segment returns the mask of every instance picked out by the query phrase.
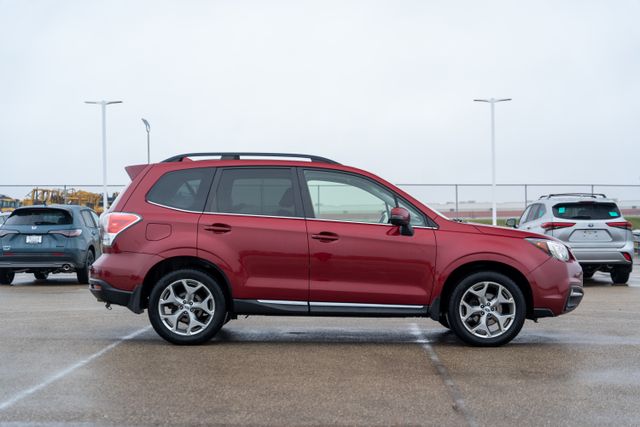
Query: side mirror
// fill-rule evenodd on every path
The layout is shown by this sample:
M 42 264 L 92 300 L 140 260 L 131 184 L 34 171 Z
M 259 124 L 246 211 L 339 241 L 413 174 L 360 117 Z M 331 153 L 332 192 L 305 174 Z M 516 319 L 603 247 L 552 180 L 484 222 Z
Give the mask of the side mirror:
M 400 235 L 413 236 L 414 231 L 410 223 L 410 214 L 408 210 L 404 208 L 400 207 L 396 207 L 391 210 L 390 218 L 389 222 L 393 225 L 400 227 Z
M 513 228 L 517 228 L 517 219 L 515 218 L 508 218 L 505 225 L 508 227 Z

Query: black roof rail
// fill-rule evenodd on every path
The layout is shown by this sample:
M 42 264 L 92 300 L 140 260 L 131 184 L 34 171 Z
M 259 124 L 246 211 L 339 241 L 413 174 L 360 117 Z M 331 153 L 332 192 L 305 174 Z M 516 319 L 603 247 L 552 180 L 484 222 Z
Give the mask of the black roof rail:
M 249 156 L 262 157 L 282 157 L 301 158 L 310 160 L 312 162 L 326 163 L 339 165 L 341 163 L 322 157 L 313 155 L 286 153 L 270 153 L 248 152 L 206 152 L 202 153 L 189 153 L 177 155 L 164 160 L 162 163 L 175 162 L 181 162 L 184 158 L 193 157 L 200 157 L 219 156 L 221 160 L 239 160 L 243 157 Z
M 554 194 L 551 194 L 540 196 L 539 200 L 542 199 L 549 199 L 553 197 L 573 196 L 576 197 L 607 198 L 606 194 L 600 193 L 558 193 Z

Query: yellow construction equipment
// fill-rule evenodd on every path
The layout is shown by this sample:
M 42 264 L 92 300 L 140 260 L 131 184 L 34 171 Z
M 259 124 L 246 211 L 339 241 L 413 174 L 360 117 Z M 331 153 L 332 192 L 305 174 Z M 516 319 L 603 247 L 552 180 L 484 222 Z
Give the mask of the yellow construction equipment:
M 0 212 L 10 212 L 17 208 L 17 207 L 21 206 L 21 204 L 20 200 L 11 198 L 11 197 L 4 195 L 0 195 Z
M 94 193 L 82 190 L 77 190 L 72 188 L 64 190 L 60 189 L 56 189 L 34 188 L 21 203 L 25 206 L 39 205 L 62 204 L 86 206 L 100 215 L 103 211 L 102 194 Z M 117 197 L 118 193 L 114 193 L 109 199 L 110 203 Z

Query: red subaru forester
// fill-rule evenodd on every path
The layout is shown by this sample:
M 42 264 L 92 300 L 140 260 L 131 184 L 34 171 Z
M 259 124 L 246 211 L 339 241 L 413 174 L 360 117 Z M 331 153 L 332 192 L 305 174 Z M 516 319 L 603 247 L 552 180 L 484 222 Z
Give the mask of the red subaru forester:
M 90 290 L 99 301 L 126 306 L 135 313 L 147 312 L 157 334 L 174 344 L 198 344 L 210 340 L 228 320 L 244 315 L 362 316 L 383 317 L 430 317 L 452 330 L 464 342 L 481 347 L 505 344 L 518 334 L 525 320 L 559 315 L 575 309 L 583 297 L 582 270 L 569 249 L 559 241 L 546 236 L 503 228 L 460 223 L 447 219 L 393 185 L 372 174 L 316 156 L 275 153 L 193 153 L 173 157 L 161 163 L 127 167 L 132 181 L 101 219 L 104 253 L 91 267 Z

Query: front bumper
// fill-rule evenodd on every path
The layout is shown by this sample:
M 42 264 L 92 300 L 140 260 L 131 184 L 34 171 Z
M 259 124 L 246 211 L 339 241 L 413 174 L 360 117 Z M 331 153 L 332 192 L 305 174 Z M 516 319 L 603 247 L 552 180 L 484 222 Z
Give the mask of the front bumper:
M 551 258 L 531 272 L 530 278 L 532 286 L 533 300 L 534 307 L 533 312 L 533 318 L 556 316 L 566 313 L 575 309 L 581 302 L 583 295 L 583 274 L 582 269 L 577 261 L 564 262 Z
M 120 290 L 113 287 L 101 280 L 90 278 L 89 290 L 98 301 L 107 303 L 109 305 L 113 304 L 127 307 L 133 312 L 139 314 L 145 311 L 141 308 L 140 299 L 142 287 L 138 285 L 132 292 Z

